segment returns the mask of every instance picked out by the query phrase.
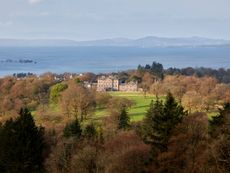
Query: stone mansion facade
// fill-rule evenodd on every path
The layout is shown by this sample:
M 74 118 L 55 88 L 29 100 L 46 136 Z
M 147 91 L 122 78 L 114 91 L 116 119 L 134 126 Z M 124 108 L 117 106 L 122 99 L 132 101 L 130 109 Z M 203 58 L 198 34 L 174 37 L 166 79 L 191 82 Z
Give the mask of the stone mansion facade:
M 98 78 L 97 85 L 97 91 L 101 92 L 110 91 L 119 91 L 134 92 L 138 91 L 138 83 L 136 82 L 128 82 L 122 83 L 117 77 L 113 76 L 102 76 Z

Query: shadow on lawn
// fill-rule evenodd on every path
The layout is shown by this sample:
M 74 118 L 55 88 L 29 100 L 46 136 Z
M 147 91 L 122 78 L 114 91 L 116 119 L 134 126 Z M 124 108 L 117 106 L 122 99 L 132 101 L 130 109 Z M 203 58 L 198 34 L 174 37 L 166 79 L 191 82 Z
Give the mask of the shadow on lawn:
M 143 116 L 147 113 L 143 112 L 138 112 L 140 113 L 129 113 L 129 115 L 133 117 L 139 116 Z
M 145 105 L 141 106 L 135 106 L 131 107 L 131 109 L 134 108 L 146 108 L 150 106 L 148 105 Z

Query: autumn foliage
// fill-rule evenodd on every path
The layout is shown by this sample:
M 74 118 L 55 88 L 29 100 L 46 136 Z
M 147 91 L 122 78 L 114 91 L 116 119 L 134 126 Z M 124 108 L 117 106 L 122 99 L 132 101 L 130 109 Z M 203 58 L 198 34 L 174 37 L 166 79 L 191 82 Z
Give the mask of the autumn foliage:
M 175 74 L 177 70 L 165 71 L 161 65 L 154 62 L 152 66 L 139 66 L 138 70 L 124 72 L 117 74 L 128 80 L 135 80 L 139 82 L 140 91 L 146 96 L 150 94 L 156 96 L 147 109 L 142 121 L 134 122 L 130 120 L 131 115 L 130 110 L 136 103 L 126 98 L 112 96 L 108 93 L 97 93 L 94 88 L 87 87 L 87 83 L 95 80 L 96 75 L 88 73 L 69 80 L 57 81 L 52 73 L 47 73 L 39 77 L 33 76 L 21 79 L 13 77 L 7 77 L 0 79 L 0 173 L 7 173 L 84 173 L 226 173 L 230 172 L 230 88 L 228 84 L 219 82 L 228 80 L 211 76 L 199 75 L 192 69 L 185 69 Z M 96 115 L 95 110 L 106 109 L 106 116 Z M 207 115 L 212 113 L 213 117 Z

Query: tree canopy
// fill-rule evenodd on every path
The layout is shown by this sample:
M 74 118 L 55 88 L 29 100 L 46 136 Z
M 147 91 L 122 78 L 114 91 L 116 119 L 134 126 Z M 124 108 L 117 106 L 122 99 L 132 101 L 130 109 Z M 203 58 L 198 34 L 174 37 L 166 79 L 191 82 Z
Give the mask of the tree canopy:
M 146 142 L 150 143 L 155 147 L 161 150 L 162 151 L 167 151 L 167 145 L 173 129 L 174 129 L 177 124 L 181 122 L 183 118 L 187 113 L 181 105 L 177 103 L 171 93 L 168 93 L 168 94 L 164 103 L 158 99 L 154 103 L 152 102 L 148 111 L 146 114 L 146 117 L 144 121 L 144 131 L 145 131 L 144 135 Z
M 15 119 L 16 120 L 11 119 L 7 121 L 1 126 L 0 131 L 0 173 L 25 173 L 29 172 L 34 173 L 38 173 L 43 171 L 43 160 L 44 162 L 43 153 L 45 145 L 43 136 L 44 132 L 43 128 L 40 128 L 36 126 L 30 112 L 26 109 L 21 109 L 20 114 L 19 112 L 19 117 Z

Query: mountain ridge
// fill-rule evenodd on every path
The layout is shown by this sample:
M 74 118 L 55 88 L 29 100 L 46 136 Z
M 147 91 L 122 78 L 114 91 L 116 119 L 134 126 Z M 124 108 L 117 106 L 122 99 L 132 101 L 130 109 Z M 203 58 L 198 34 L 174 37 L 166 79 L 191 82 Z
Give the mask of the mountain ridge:
M 39 46 L 37 47 L 46 46 L 100 46 L 104 46 L 135 47 L 145 47 L 149 48 L 154 47 L 181 47 L 186 46 L 190 47 L 203 46 L 219 46 L 230 45 L 230 40 L 218 39 L 213 39 L 202 37 L 175 37 L 173 38 L 165 37 L 147 36 L 142 38 L 134 39 L 123 38 L 101 39 L 97 40 L 81 41 L 77 41 L 69 39 L 0 39 L 0 47 L 34 47 Z

